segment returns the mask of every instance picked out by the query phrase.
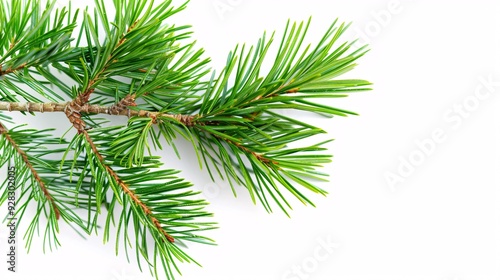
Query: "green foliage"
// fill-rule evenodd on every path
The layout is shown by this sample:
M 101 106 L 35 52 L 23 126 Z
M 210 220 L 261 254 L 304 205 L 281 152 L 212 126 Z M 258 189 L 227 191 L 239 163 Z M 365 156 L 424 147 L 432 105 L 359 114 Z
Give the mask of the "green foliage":
M 322 143 L 312 146 L 290 149 L 289 145 L 324 132 L 322 129 L 290 118 L 275 111 L 281 109 L 292 109 L 312 112 L 330 116 L 345 116 L 353 113 L 348 111 L 313 102 L 314 99 L 344 97 L 346 92 L 367 90 L 368 82 L 361 80 L 347 80 L 335 79 L 340 75 L 352 69 L 356 60 L 364 54 L 363 48 L 349 52 L 351 45 L 346 43 L 335 49 L 333 47 L 346 28 L 343 24 L 338 27 L 333 23 L 314 50 L 310 51 L 311 46 L 302 47 L 310 22 L 287 25 L 278 52 L 270 71 L 265 75 L 261 75 L 260 69 L 273 40 L 273 36 L 268 40 L 265 35 L 246 53 L 244 45 L 238 55 L 238 47 L 229 54 L 227 65 L 216 82 L 209 87 L 200 106 L 199 116 L 192 132 L 197 137 L 200 149 L 216 165 L 222 166 L 227 179 L 246 186 L 253 200 L 257 197 L 268 211 L 272 210 L 265 193 L 269 193 L 283 211 L 290 205 L 278 189 L 279 184 L 305 204 L 313 204 L 294 184 L 298 184 L 315 193 L 325 194 L 327 192 L 311 184 L 310 179 L 322 179 L 326 174 L 317 172 L 316 168 L 330 161 L 330 156 L 316 152 L 325 150 Z M 215 158 L 211 155 L 210 150 L 219 155 Z
M 14 109 L 35 115 L 48 110 L 65 114 L 73 132 L 59 137 L 52 136 L 53 131 L 19 126 L 8 128 L 7 123 L 17 123 L 6 112 L 0 113 L 0 168 L 10 163 L 18 169 L 17 188 L 19 198 L 16 216 L 23 222 L 27 215 L 33 216 L 25 236 L 27 247 L 31 248 L 35 236 L 40 234 L 40 224 L 46 223 L 43 233 L 44 245 L 51 249 L 60 245 L 57 236 L 61 219 L 83 235 L 103 232 L 104 240 L 109 241 L 112 234 L 117 236 L 116 250 L 124 246 L 127 258 L 132 247 L 140 267 L 145 263 L 152 274 L 173 280 L 178 262 L 195 262 L 184 250 L 190 242 L 213 244 L 203 233 L 216 227 L 205 207 L 207 203 L 191 188 L 191 184 L 178 177 L 179 171 L 163 167 L 155 152 L 163 149 L 164 142 L 173 147 L 178 157 L 182 154 L 174 145 L 179 137 L 190 142 L 197 153 L 200 167 L 206 169 L 213 180 L 226 179 L 236 195 L 238 185 L 246 187 L 254 203 L 259 201 L 269 213 L 276 206 L 288 215 L 294 198 L 304 204 L 314 205 L 308 193 L 328 194 L 317 185 L 328 177 L 318 169 L 332 160 L 324 145 L 332 140 L 324 140 L 314 145 L 303 145 L 304 141 L 325 133 L 323 129 L 288 116 L 290 110 L 312 112 L 324 117 L 347 116 L 355 113 L 325 104 L 328 99 L 345 97 L 352 92 L 369 90 L 370 83 L 362 80 L 340 78 L 356 66 L 356 61 L 366 53 L 365 48 L 355 49 L 352 42 L 341 42 L 340 38 L 348 26 L 335 21 L 316 45 L 305 44 L 310 22 L 287 23 L 282 39 L 276 45 L 274 32 L 270 37 L 265 33 L 253 47 L 239 46 L 229 53 L 225 68 L 218 74 L 208 68 L 209 60 L 191 39 L 189 26 L 174 26 L 170 19 L 187 6 L 173 7 L 171 1 L 133 0 L 113 0 L 114 12 L 107 11 L 103 0 L 95 0 L 95 10 L 72 11 L 71 7 L 55 10 L 55 0 L 44 6 L 37 0 L 12 0 L 0 2 L 0 109 L 7 111 Z M 102 120 L 102 114 L 128 116 L 128 122 L 116 126 Z M 0 188 L 0 206 L 9 199 L 6 181 Z M 106 212 L 106 223 L 102 228 L 97 219 Z M 35 205 L 35 213 L 28 210 L 28 205 Z M 270 54 L 276 46 L 276 57 Z
M 0 52 L 0 73 L 9 75 L 9 79 L 3 79 L 0 85 L 0 100 L 15 101 L 24 100 L 34 102 L 42 102 L 35 93 L 51 101 L 60 101 L 64 99 L 48 87 L 43 82 L 37 81 L 35 68 L 45 67 L 64 56 L 70 47 L 72 33 L 76 25 L 76 14 L 72 14 L 71 8 L 58 10 L 54 14 L 55 1 L 49 1 L 44 9 L 39 1 L 27 1 L 13 0 L 11 1 L 1 1 L 0 6 Z M 33 92 L 28 92 L 20 86 L 21 84 L 29 87 Z
M 198 233 L 214 228 L 214 223 L 198 220 L 213 216 L 202 209 L 207 204 L 204 200 L 195 198 L 198 193 L 191 190 L 191 184 L 176 176 L 180 171 L 160 168 L 162 164 L 158 157 L 142 157 L 142 166 L 136 166 L 128 168 L 123 165 L 123 157 L 109 150 L 109 143 L 113 141 L 122 128 L 118 127 L 107 127 L 92 130 L 89 134 L 90 140 L 81 134 L 75 137 L 68 148 L 74 153 L 73 166 L 78 166 L 78 161 L 84 161 L 86 168 L 90 170 L 92 181 L 92 187 L 90 191 L 96 198 L 97 205 L 96 209 L 101 209 L 101 203 L 105 203 L 107 210 L 107 220 L 104 229 L 105 242 L 109 240 L 113 225 L 117 226 L 116 249 L 118 254 L 119 243 L 122 239 L 128 258 L 128 245 L 135 249 L 137 257 L 142 256 L 150 264 L 154 264 L 155 274 L 157 262 L 162 264 L 169 279 L 173 277 L 173 268 L 177 269 L 174 261 L 188 262 L 195 261 L 178 247 L 186 241 L 209 244 L 214 242 Z M 97 232 L 97 217 L 100 211 L 94 212 L 93 222 L 89 225 Z M 117 205 L 121 205 L 119 219 L 115 219 L 115 209 Z M 105 200 L 109 189 L 114 193 L 110 200 Z M 133 229 L 134 236 L 130 237 L 129 228 Z M 154 240 L 153 246 L 148 240 L 149 236 Z M 94 144 L 99 147 L 99 151 L 95 151 Z M 80 189 L 80 180 L 75 186 Z M 169 237 L 173 238 L 179 242 L 172 242 Z M 128 192 L 132 192 L 134 196 L 130 196 Z M 162 224 L 160 228 L 156 222 Z
M 81 207 L 90 211 L 95 209 L 95 199 L 89 189 L 89 182 L 81 181 L 79 188 L 72 187 L 71 181 L 67 174 L 58 172 L 60 160 L 54 159 L 65 151 L 63 144 L 67 144 L 52 136 L 49 130 L 26 129 L 23 125 L 10 129 L 8 134 L 0 135 L 0 149 L 2 153 L 0 159 L 0 168 L 7 165 L 16 167 L 15 171 L 17 216 L 20 221 L 26 213 L 30 203 L 36 204 L 36 212 L 25 235 L 28 250 L 31 246 L 33 238 L 39 231 L 39 226 L 42 215 L 47 221 L 43 231 L 45 251 L 45 244 L 52 248 L 60 245 L 56 235 L 59 230 L 57 219 L 59 215 L 65 222 L 76 225 L 88 233 L 86 222 L 75 212 L 75 208 Z M 6 179 L 0 188 L 0 204 L 4 204 L 9 199 L 9 191 Z M 63 171 L 69 170 L 70 166 L 64 163 L 61 167 Z M 75 167 L 82 167 L 82 162 L 75 162 Z M 80 177 L 84 175 L 80 172 L 73 174 Z M 44 192 L 50 193 L 48 197 Z

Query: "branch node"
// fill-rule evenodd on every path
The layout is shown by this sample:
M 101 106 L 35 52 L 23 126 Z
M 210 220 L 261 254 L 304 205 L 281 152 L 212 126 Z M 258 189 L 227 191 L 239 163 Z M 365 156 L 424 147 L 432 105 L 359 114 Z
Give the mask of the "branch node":
M 194 115 L 186 115 L 178 114 L 174 116 L 174 119 L 188 127 L 194 126 L 195 125 L 195 121 L 194 120 L 196 116 Z
M 64 111 L 70 122 L 77 130 L 79 134 L 83 133 L 86 129 L 86 125 L 84 121 L 81 118 L 80 110 L 81 112 L 82 107 L 77 104 L 76 101 L 73 101 L 66 104 Z
M 131 95 L 129 94 L 109 108 L 109 110 L 110 114 L 115 115 L 120 115 L 123 111 L 127 110 L 131 106 L 138 106 L 135 102 L 136 95 Z M 130 119 L 130 113 L 126 113 L 129 117 Z
M 150 117 L 152 121 L 153 124 L 157 124 L 157 115 L 156 114 L 152 114 Z

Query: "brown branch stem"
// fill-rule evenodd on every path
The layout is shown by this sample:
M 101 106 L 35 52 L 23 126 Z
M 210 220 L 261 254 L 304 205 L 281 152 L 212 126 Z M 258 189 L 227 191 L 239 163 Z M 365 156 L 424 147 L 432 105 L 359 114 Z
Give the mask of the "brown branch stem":
M 133 106 L 133 101 L 129 100 L 125 102 L 120 102 L 110 107 L 90 104 L 84 104 L 80 106 L 74 102 L 58 103 L 33 103 L 29 102 L 25 103 L 11 102 L 0 102 L 0 111 L 38 112 L 42 113 L 49 112 L 64 112 L 70 115 L 75 113 L 82 114 L 103 114 L 132 117 L 136 116 L 141 117 L 148 117 L 155 120 L 161 117 L 171 118 L 176 120 L 186 126 L 194 126 L 196 115 L 186 115 L 172 114 L 143 110 L 136 110 L 128 109 L 126 105 Z
M 133 105 L 133 96 L 127 96 L 115 105 L 109 107 L 97 105 L 86 104 L 79 106 L 73 102 L 61 103 L 26 103 L 4 102 L 0 102 L 0 111 L 42 112 L 65 112 L 70 121 L 80 133 L 85 133 L 85 125 L 81 119 L 81 114 L 105 114 L 119 116 L 127 116 L 128 118 L 136 116 L 141 117 L 149 117 L 156 123 L 158 118 L 164 117 L 173 119 L 188 127 L 196 125 L 196 115 L 187 115 L 171 114 L 142 110 L 133 110 L 129 109 L 124 105 Z M 273 163 L 271 160 L 258 153 L 254 152 L 238 143 L 216 136 L 214 136 L 230 144 L 234 145 L 244 152 L 253 155 L 260 161 L 267 165 Z
M 16 71 L 21 70 L 25 68 L 27 64 L 25 63 L 24 63 L 19 66 L 15 68 L 8 68 L 5 70 L 3 70 L 1 64 L 0 67 L 0 77 L 5 75 L 10 74 Z

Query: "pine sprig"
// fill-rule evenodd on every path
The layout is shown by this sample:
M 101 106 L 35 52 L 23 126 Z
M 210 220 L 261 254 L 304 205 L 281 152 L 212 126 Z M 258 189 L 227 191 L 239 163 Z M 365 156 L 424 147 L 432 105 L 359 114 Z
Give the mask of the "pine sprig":
M 58 219 L 62 218 L 65 222 L 76 224 L 81 230 L 86 231 L 87 227 L 84 222 L 74 210 L 78 206 L 76 202 L 78 198 L 86 199 L 86 196 L 93 196 L 86 191 L 87 184 L 82 184 L 81 192 L 67 186 L 69 181 L 67 176 L 58 176 L 57 172 L 60 162 L 49 157 L 62 153 L 64 149 L 60 148 L 61 141 L 50 134 L 51 130 L 41 130 L 27 129 L 20 126 L 8 130 L 4 125 L 0 123 L 0 148 L 3 152 L 0 157 L 0 168 L 12 162 L 11 166 L 16 167 L 15 188 L 18 197 L 16 201 L 18 207 L 12 216 L 18 218 L 19 223 L 22 221 L 30 201 L 37 201 L 36 212 L 25 236 L 28 250 L 30 248 L 35 234 L 39 234 L 39 226 L 43 216 L 47 221 L 44 236 L 44 241 L 51 249 L 60 245 L 57 236 L 59 229 Z M 5 203 L 9 198 L 9 191 L 6 180 L 1 187 L 0 204 Z M 84 209 L 90 209 L 87 204 Z
M 0 168 L 11 161 L 18 170 L 21 206 L 15 214 L 21 218 L 29 213 L 27 205 L 34 204 L 36 209 L 25 236 L 29 248 L 43 221 L 47 223 L 42 236 L 50 248 L 59 246 L 57 235 L 61 220 L 85 234 L 100 233 L 99 216 L 105 215 L 104 240 L 108 242 L 113 231 L 116 235 L 116 251 L 123 245 L 128 259 L 130 248 L 134 248 L 139 267 L 145 264 L 158 279 L 161 274 L 172 280 L 180 262 L 196 262 L 183 250 L 189 242 L 214 244 L 203 232 L 216 227 L 205 207 L 207 203 L 191 190 L 191 184 L 178 176 L 179 170 L 165 169 L 155 151 L 163 149 L 163 140 L 173 148 L 178 157 L 183 153 L 174 145 L 179 136 L 192 143 L 201 168 L 205 167 L 212 179 L 225 178 L 236 195 L 238 186 L 245 186 L 255 204 L 258 200 L 269 213 L 277 206 L 288 215 L 291 208 L 290 196 L 307 205 L 314 205 L 309 193 L 326 195 L 327 191 L 319 186 L 329 175 L 318 170 L 331 161 L 325 145 L 332 140 L 325 140 L 313 145 L 303 143 L 327 132 L 321 128 L 285 115 L 290 110 L 311 112 L 327 117 L 355 115 L 350 111 L 330 106 L 326 101 L 369 89 L 370 83 L 364 80 L 342 78 L 366 52 L 366 48 L 353 48 L 353 42 L 339 40 L 349 25 L 335 21 L 315 45 L 305 44 L 311 21 L 296 23 L 288 22 L 281 40 L 275 45 L 275 33 L 268 37 L 265 32 L 254 47 L 238 46 L 229 54 L 226 65 L 219 75 L 207 67 L 210 61 L 191 39 L 188 26 L 176 26 L 171 23 L 172 16 L 182 11 L 186 6 L 173 7 L 171 0 L 156 3 L 152 0 L 113 0 L 114 13 L 108 11 L 103 0 L 95 0 L 95 10 L 83 9 L 81 25 L 76 24 L 80 12 L 69 9 L 54 10 L 55 0 L 42 5 L 40 0 L 12 0 L 0 3 L 0 61 L 0 111 L 17 111 L 30 114 L 63 112 L 76 135 L 69 141 L 51 136 L 49 130 L 26 129 L 20 125 L 8 130 L 4 123 L 16 122 L 6 113 L 0 113 Z M 121 116 L 126 124 L 114 126 L 93 115 Z M 0 206 L 8 200 L 8 191 L 5 182 L 0 188 Z
M 39 74 L 33 68 L 41 66 L 46 66 L 62 57 L 68 50 L 72 41 L 71 36 L 76 24 L 77 13 L 72 14 L 71 7 L 56 10 L 54 15 L 55 1 L 48 2 L 44 8 L 38 1 L 33 1 L 13 0 L 11 1 L 1 1 L 0 6 L 0 52 L 0 79 L 4 79 L 0 86 L 0 99 L 13 102 L 20 101 L 19 97 L 31 102 L 43 102 L 39 98 L 23 89 L 20 85 L 26 85 L 34 92 L 51 101 L 58 101 L 62 100 L 61 96 L 46 86 L 43 82 L 38 80 L 34 75 Z
M 80 87 L 71 90 L 71 95 L 77 105 L 82 105 L 89 101 L 91 94 L 96 90 L 116 98 L 115 103 L 124 98 L 132 92 L 136 97 L 147 92 L 141 90 L 157 65 L 163 66 L 167 62 L 171 61 L 175 54 L 185 48 L 176 45 L 177 41 L 188 38 L 190 33 L 187 26 L 177 26 L 163 24 L 167 19 L 184 9 L 185 5 L 173 9 L 170 1 L 165 1 L 153 8 L 154 1 L 131 0 L 129 1 L 114 1 L 116 14 L 113 22 L 108 18 L 103 1 L 96 1 L 95 16 L 85 11 L 80 36 L 77 41 L 77 47 L 85 40 L 88 46 L 76 48 L 84 55 L 80 56 L 70 56 L 53 65 L 59 70 L 75 81 Z M 119 76 L 132 79 L 131 85 L 123 88 L 123 83 L 116 80 Z M 167 80 L 164 71 L 160 71 L 163 76 L 156 77 L 154 83 Z M 97 26 L 104 26 L 104 40 L 100 37 Z M 103 105 L 108 103 L 109 99 L 99 98 L 96 103 Z M 64 85 L 59 85 L 60 89 L 66 91 L 70 90 Z M 118 83 L 122 87 L 117 87 Z
M 339 27 L 335 21 L 312 52 L 309 45 L 305 47 L 302 46 L 310 21 L 306 23 L 293 23 L 292 28 L 288 22 L 276 57 L 270 71 L 264 76 L 260 75 L 260 70 L 273 41 L 273 36 L 268 40 L 265 33 L 258 43 L 246 53 L 244 45 L 240 52 L 237 47 L 229 54 L 226 66 L 217 81 L 208 89 L 203 102 L 200 107 L 199 115 L 205 117 L 199 121 L 210 121 L 209 117 L 218 116 L 228 116 L 256 113 L 265 109 L 295 109 L 328 114 L 344 116 L 350 112 L 323 105 L 313 103 L 308 99 L 345 97 L 347 92 L 369 90 L 369 82 L 362 80 L 339 80 L 335 78 L 351 70 L 356 66 L 355 61 L 366 53 L 365 47 L 348 52 L 354 43 L 344 43 L 336 48 L 333 47 L 347 27 L 342 23 Z M 296 56 L 303 47 L 302 55 Z M 237 114 L 241 109 L 245 109 L 244 113 Z
M 228 130 L 228 126 L 224 126 L 222 131 L 213 130 L 206 127 L 199 128 L 195 126 L 191 132 L 197 136 L 203 157 L 210 173 L 213 178 L 210 166 L 215 166 L 217 171 L 222 178 L 227 178 L 234 189 L 234 183 L 244 185 L 248 190 L 254 202 L 258 199 L 269 212 L 273 211 L 269 199 L 273 199 L 286 214 L 286 208 L 292 208 L 278 186 L 281 185 L 303 203 L 314 205 L 312 201 L 296 187 L 296 183 L 313 192 L 325 195 L 326 191 L 313 185 L 314 180 L 324 181 L 326 175 L 316 170 L 331 160 L 331 155 L 320 153 L 326 150 L 323 146 L 326 142 L 311 146 L 296 148 L 287 148 L 291 142 L 298 141 L 324 132 L 317 128 L 296 123 L 291 120 L 283 120 L 283 117 L 271 112 L 265 112 L 258 120 L 254 120 L 250 124 L 234 125 Z M 200 134 L 197 129 L 207 131 Z M 223 174 L 221 170 L 217 166 L 222 166 Z M 209 166 L 207 159 L 211 161 Z
M 335 21 L 314 49 L 310 52 L 310 45 L 302 47 L 310 22 L 292 25 L 288 23 L 276 57 L 269 73 L 261 76 L 261 68 L 274 39 L 266 39 L 266 34 L 246 53 L 244 45 L 238 53 L 238 47 L 230 53 L 224 71 L 209 86 L 197 114 L 190 122 L 190 134 L 195 135 L 198 141 L 198 147 L 206 164 L 208 158 L 215 167 L 220 176 L 229 180 L 230 185 L 234 188 L 233 181 L 247 188 L 254 202 L 258 198 L 268 211 L 273 211 L 266 195 L 267 192 L 283 211 L 291 206 L 278 189 L 279 184 L 305 204 L 315 205 L 295 185 L 299 185 L 313 192 L 325 195 L 327 192 L 315 186 L 309 179 L 323 180 L 325 175 L 315 170 L 331 160 L 329 155 L 314 153 L 325 150 L 322 144 L 289 150 L 288 146 L 307 138 L 323 133 L 322 129 L 285 116 L 277 110 L 289 109 L 313 112 L 328 116 L 345 116 L 355 113 L 311 101 L 317 99 L 346 97 L 349 92 L 369 90 L 369 82 L 362 80 L 351 80 L 335 79 L 355 67 L 355 62 L 366 52 L 363 48 L 350 51 L 353 43 L 343 43 L 335 49 L 338 40 L 347 27 L 342 23 L 339 27 Z M 221 166 L 222 172 L 217 166 Z
M 113 197 L 106 202 L 108 210 L 107 221 L 104 231 L 105 241 L 109 241 L 112 224 L 117 226 L 117 242 L 123 239 L 128 258 L 128 246 L 135 247 L 137 257 L 142 256 L 148 264 L 148 268 L 158 277 L 157 263 L 161 263 L 169 280 L 174 278 L 172 273 L 175 269 L 180 273 L 175 261 L 188 262 L 196 262 L 180 248 L 186 242 L 195 242 L 209 244 L 213 244 L 212 240 L 198 233 L 215 228 L 215 223 L 199 221 L 213 215 L 203 210 L 207 203 L 203 200 L 194 198 L 199 194 L 190 190 L 191 184 L 177 177 L 178 171 L 160 168 L 162 164 L 156 157 L 144 157 L 141 166 L 128 168 L 123 164 L 127 156 L 119 157 L 109 149 L 109 141 L 116 138 L 115 132 L 120 132 L 120 127 L 97 129 L 77 135 L 70 147 L 75 156 L 74 160 L 84 157 L 89 163 L 89 168 L 95 181 L 93 192 L 96 194 L 98 203 L 110 188 L 113 192 Z M 117 223 L 114 215 L 114 210 L 118 203 L 122 208 Z M 132 226 L 135 236 L 130 238 L 128 230 Z M 154 240 L 153 249 L 148 240 Z M 139 266 L 142 264 L 138 259 Z

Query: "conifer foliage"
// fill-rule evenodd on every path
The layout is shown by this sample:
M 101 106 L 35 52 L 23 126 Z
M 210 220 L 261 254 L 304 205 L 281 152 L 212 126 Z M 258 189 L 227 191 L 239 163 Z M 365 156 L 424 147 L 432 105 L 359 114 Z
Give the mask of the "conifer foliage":
M 95 0 L 95 9 L 73 10 L 71 6 L 55 9 L 56 1 L 22 0 L 9 0 L 0 2 L 0 167 L 12 166 L 16 168 L 16 190 L 18 199 L 15 217 L 28 225 L 24 236 L 28 250 L 37 235 L 43 236 L 43 247 L 52 249 L 60 245 L 58 239 L 59 223 L 68 223 L 82 234 L 97 234 L 101 227 L 106 241 L 114 234 L 126 251 L 134 250 L 140 267 L 145 265 L 157 277 L 172 279 L 178 271 L 177 262 L 196 262 L 184 251 L 189 242 L 214 244 L 204 233 L 216 227 L 212 214 L 204 210 L 207 203 L 171 166 L 166 166 L 154 152 L 163 149 L 162 142 L 175 147 L 176 137 L 190 142 L 197 155 L 201 169 L 208 171 L 213 180 L 226 179 L 234 192 L 240 186 L 247 189 L 254 203 L 261 203 L 269 213 L 276 207 L 288 214 L 291 204 L 288 200 L 292 197 L 305 204 L 314 205 L 307 193 L 327 194 L 314 183 L 326 180 L 327 174 L 317 170 L 332 159 L 324 147 L 328 141 L 301 147 L 302 140 L 324 133 L 323 129 L 285 115 L 283 109 L 313 112 L 323 116 L 346 116 L 355 113 L 325 104 L 328 99 L 345 97 L 351 92 L 369 90 L 370 82 L 340 77 L 356 66 L 356 61 L 366 53 L 365 48 L 355 48 L 353 42 L 342 42 L 340 38 L 348 26 L 335 20 L 319 41 L 313 44 L 306 43 L 310 22 L 288 22 L 282 35 L 265 34 L 252 46 L 237 46 L 229 53 L 225 67 L 219 71 L 211 70 L 203 51 L 194 44 L 189 26 L 176 26 L 170 18 L 184 9 L 186 4 L 176 7 L 170 1 L 136 0 L 113 0 L 114 9 L 105 6 L 104 0 Z M 65 135 L 56 135 L 52 129 L 38 129 L 11 118 L 12 111 L 22 112 L 30 117 L 41 119 L 48 113 L 59 113 L 70 130 Z M 6 181 L 0 188 L 0 205 L 8 202 L 9 192 Z M 109 115 L 123 119 L 121 124 L 109 123 Z M 105 224 L 98 224 L 99 215 L 105 215 Z

